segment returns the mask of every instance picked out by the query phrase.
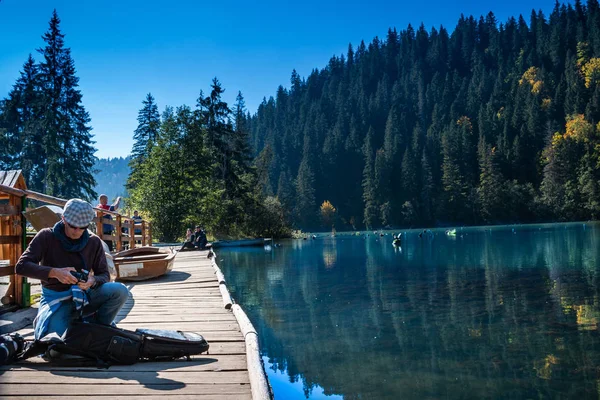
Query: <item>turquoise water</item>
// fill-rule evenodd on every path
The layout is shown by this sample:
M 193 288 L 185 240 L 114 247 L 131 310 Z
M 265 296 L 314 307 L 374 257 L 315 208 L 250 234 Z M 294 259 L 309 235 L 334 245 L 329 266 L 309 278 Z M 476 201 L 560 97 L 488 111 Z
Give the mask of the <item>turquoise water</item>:
M 451 399 L 598 398 L 600 390 L 600 225 L 590 223 L 458 229 L 456 236 L 448 236 L 441 229 L 419 238 L 418 231 L 406 231 L 400 248 L 392 246 L 392 236 L 338 234 L 335 238 L 322 234 L 313 240 L 286 240 L 269 251 L 262 248 L 219 249 L 216 260 L 225 274 L 232 297 L 241 304 L 259 333 L 261 350 L 276 399 L 313 398 L 376 399 Z

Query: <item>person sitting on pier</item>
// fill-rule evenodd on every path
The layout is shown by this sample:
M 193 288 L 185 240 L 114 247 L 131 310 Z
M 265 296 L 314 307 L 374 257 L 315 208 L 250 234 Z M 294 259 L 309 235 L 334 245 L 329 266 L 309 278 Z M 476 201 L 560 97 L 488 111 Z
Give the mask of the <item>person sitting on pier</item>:
M 207 243 L 207 239 L 206 234 L 202 228 L 201 226 L 196 226 L 196 230 L 194 234 L 192 236 L 192 241 L 195 247 L 199 249 L 204 249 Z
M 207 243 L 207 238 L 205 233 L 200 225 L 196 226 L 196 231 L 192 234 L 190 229 L 188 229 L 188 233 L 186 235 L 186 241 L 183 247 L 185 249 L 204 249 Z
M 99 203 L 96 207 L 104 210 L 111 211 L 116 211 L 120 203 L 121 197 L 117 197 L 115 201 L 112 205 L 108 206 L 108 196 L 105 194 L 101 194 L 99 198 Z M 102 224 L 102 229 L 103 235 L 111 235 L 114 229 L 113 225 L 107 224 Z M 112 253 L 113 249 L 113 240 L 105 240 L 105 242 L 109 247 L 109 249 Z M 102 217 L 108 220 L 112 220 L 112 215 L 108 214 Z
M 45 228 L 38 232 L 16 264 L 15 272 L 20 275 L 40 280 L 42 284 L 42 293 L 38 313 L 33 323 L 35 339 L 39 339 L 50 333 L 56 333 L 59 337 L 64 333 L 72 321 L 81 316 L 86 320 L 106 325 L 110 325 L 128 298 L 129 292 L 125 285 L 111 281 L 101 239 L 87 230 L 89 224 L 96 214 L 89 203 L 80 199 L 71 199 L 65 205 L 62 219 L 51 228 Z

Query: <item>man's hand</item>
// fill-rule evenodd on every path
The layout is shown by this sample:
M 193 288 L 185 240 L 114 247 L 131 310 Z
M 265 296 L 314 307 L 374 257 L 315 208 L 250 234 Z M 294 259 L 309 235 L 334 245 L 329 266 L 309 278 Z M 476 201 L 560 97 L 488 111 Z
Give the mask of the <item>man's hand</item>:
M 79 281 L 69 272 L 77 270 L 71 266 L 67 268 L 52 268 L 48 276 L 50 278 L 54 278 L 58 280 L 62 283 L 72 285 L 77 283 Z
M 96 282 L 94 275 L 90 274 L 88 276 L 88 280 L 85 282 L 79 282 L 78 285 L 80 289 L 84 291 L 87 290 L 93 286 Z

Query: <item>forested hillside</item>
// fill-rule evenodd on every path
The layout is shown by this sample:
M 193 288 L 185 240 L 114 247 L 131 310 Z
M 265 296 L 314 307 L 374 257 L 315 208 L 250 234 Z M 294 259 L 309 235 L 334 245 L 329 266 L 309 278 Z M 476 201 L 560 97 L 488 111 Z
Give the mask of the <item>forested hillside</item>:
M 98 194 L 106 194 L 111 202 L 118 196 L 126 197 L 127 193 L 125 185 L 130 172 L 129 164 L 130 158 L 114 157 L 116 158 L 97 159 L 97 160 L 94 166 L 94 177 L 96 181 L 96 185 L 94 189 Z
M 404 30 L 390 29 L 384 41 L 376 37 L 367 45 L 349 46 L 347 54 L 331 58 L 324 69 L 316 69 L 304 80 L 294 70 L 289 89 L 279 87 L 275 96 L 265 100 L 248 122 L 255 152 L 258 177 L 264 195 L 277 195 L 295 225 L 304 228 L 323 227 L 318 210 L 326 199 L 338 213 L 337 228 L 526 222 L 554 220 L 582 220 L 600 217 L 600 9 L 597 0 L 589 0 L 586 6 L 577 1 L 572 5 L 556 5 L 548 17 L 537 11 L 528 16 L 498 22 L 492 13 L 479 18 L 461 16 L 454 30 L 407 26 Z

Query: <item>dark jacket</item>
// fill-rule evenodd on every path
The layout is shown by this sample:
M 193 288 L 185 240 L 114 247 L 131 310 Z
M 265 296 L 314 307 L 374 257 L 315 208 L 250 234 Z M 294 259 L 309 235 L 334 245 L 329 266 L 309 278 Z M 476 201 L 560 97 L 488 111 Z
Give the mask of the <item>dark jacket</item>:
M 54 291 L 63 291 L 71 289 L 71 285 L 61 283 L 55 278 L 48 278 L 51 268 L 57 268 L 72 267 L 78 269 L 84 268 L 83 261 L 88 270 L 93 270 L 98 285 L 111 281 L 101 240 L 98 236 L 91 233 L 87 244 L 80 253 L 68 252 L 64 250 L 58 238 L 52 233 L 52 229 L 47 228 L 38 232 L 18 261 L 15 268 L 17 274 L 40 280 L 43 286 Z

